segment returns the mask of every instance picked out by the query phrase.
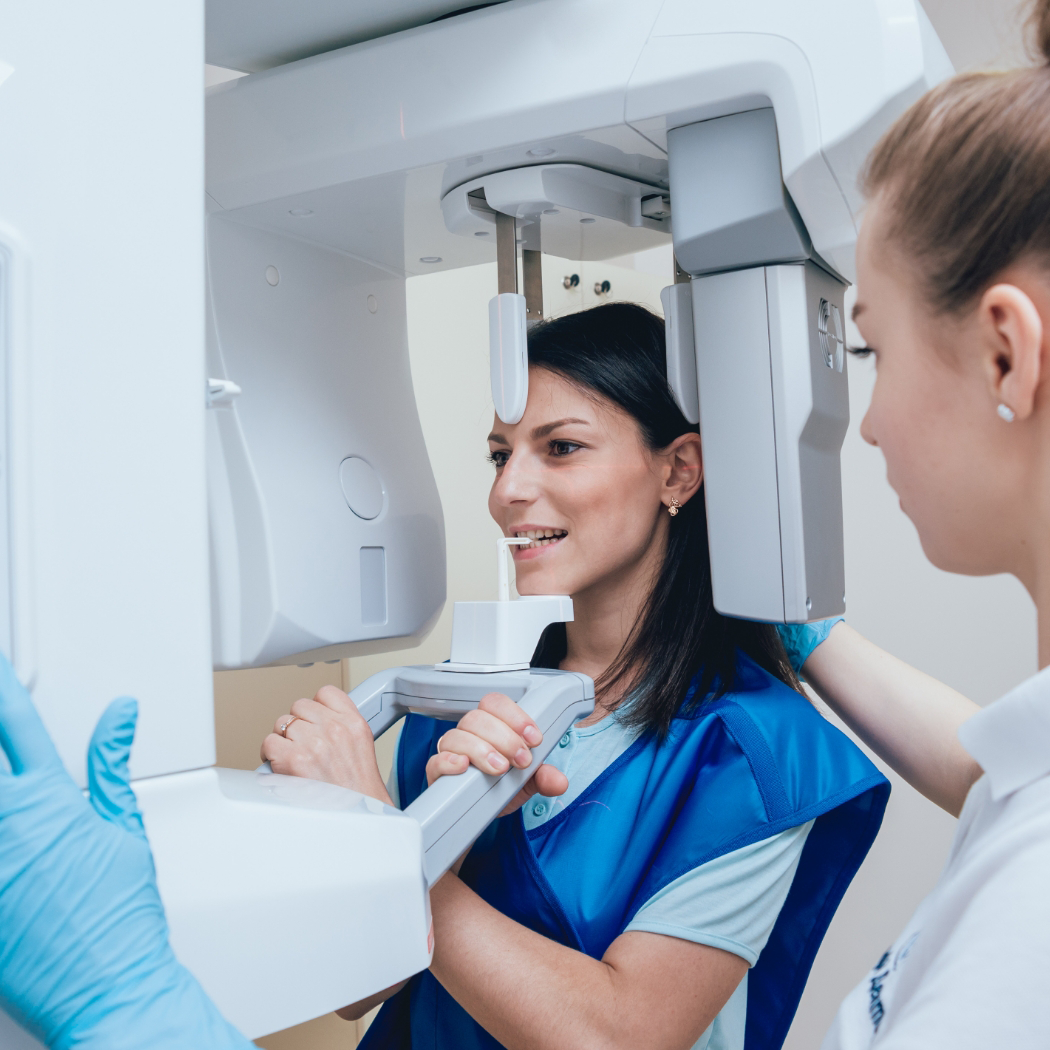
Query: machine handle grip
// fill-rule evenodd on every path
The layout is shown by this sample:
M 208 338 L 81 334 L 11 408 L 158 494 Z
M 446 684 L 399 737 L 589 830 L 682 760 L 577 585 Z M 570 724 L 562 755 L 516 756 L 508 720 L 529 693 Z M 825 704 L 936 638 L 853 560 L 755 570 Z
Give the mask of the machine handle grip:
M 539 676 L 518 702 L 533 719 L 543 735 L 542 744 L 532 750 L 532 762 L 524 769 L 513 768 L 499 776 L 488 775 L 472 765 L 463 773 L 441 777 L 403 811 L 420 823 L 423 833 L 424 871 L 428 887 L 433 885 L 456 861 L 510 802 L 558 744 L 559 740 L 575 722 L 593 711 L 593 683 L 585 675 L 568 672 L 562 674 Z M 420 707 L 413 701 L 412 711 L 421 711 Z
M 469 847 L 523 787 L 573 724 L 593 711 L 594 693 L 592 680 L 579 672 L 546 672 L 504 675 L 454 673 L 423 668 L 392 668 L 368 678 L 349 695 L 377 737 L 410 712 L 453 721 L 475 708 L 485 692 L 508 692 L 536 724 L 543 736 L 542 744 L 532 750 L 532 762 L 525 769 L 513 768 L 499 776 L 488 775 L 472 765 L 464 773 L 443 776 L 403 810 L 418 822 L 422 830 L 425 876 L 428 887 L 433 885 Z M 271 772 L 270 764 L 264 761 L 257 772 Z M 404 677 L 407 671 L 414 675 L 409 683 Z

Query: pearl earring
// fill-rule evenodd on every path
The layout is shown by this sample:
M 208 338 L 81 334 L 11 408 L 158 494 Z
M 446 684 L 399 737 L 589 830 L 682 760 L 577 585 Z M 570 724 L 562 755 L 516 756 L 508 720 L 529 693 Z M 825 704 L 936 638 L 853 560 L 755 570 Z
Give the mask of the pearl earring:
M 1015 418 L 1015 412 L 1005 404 L 1000 403 L 997 408 L 997 413 L 1001 419 L 1007 422 L 1012 422 Z
M 668 507 L 668 513 L 673 517 L 677 515 L 681 506 L 679 501 L 675 498 L 673 496 Z

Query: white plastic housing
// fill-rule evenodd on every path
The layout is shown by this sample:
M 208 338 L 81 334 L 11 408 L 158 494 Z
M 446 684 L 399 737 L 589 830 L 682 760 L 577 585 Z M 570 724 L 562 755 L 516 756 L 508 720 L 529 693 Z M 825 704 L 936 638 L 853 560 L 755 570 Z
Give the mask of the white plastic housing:
M 670 230 L 669 216 L 654 218 L 647 214 L 666 192 L 660 179 L 652 182 L 627 178 L 587 165 L 558 163 L 517 167 L 489 174 L 454 187 L 440 199 L 445 224 L 451 232 L 470 237 L 486 237 L 494 232 L 494 210 L 517 218 L 523 248 L 577 260 L 604 258 L 610 254 L 645 250 L 664 243 Z
M 497 416 L 506 424 L 517 424 L 524 414 L 528 393 L 528 374 L 526 300 L 524 295 L 509 292 L 499 294 L 489 301 L 490 371 L 491 392 Z
M 455 602 L 450 663 L 436 665 L 439 670 L 487 672 L 527 668 L 543 630 L 552 622 L 571 622 L 574 617 L 571 597 L 556 596 L 524 596 L 512 601 Z
M 0 511 L 1 637 L 75 780 L 84 784 L 86 743 L 102 710 L 117 695 L 135 696 L 141 709 L 131 771 L 142 778 L 214 762 L 204 441 L 205 400 L 203 190 L 203 115 L 200 100 L 202 8 L 193 2 L 142 4 L 120 0 L 94 10 L 69 0 L 4 6 L 0 133 L 5 158 L 0 170 L 0 434 Z
M 822 304 L 841 310 L 844 285 L 811 262 L 742 270 L 692 280 L 693 312 L 714 604 L 723 614 L 769 621 L 801 622 L 836 615 L 844 610 L 841 487 L 838 454 L 848 425 L 848 387 L 840 340 L 833 346 L 821 332 Z
M 672 195 L 675 202 L 674 254 L 679 266 L 693 276 L 783 262 L 806 260 L 813 253 L 809 238 L 783 184 L 775 112 L 770 106 L 678 127 L 668 132 L 669 168 Z
M 312 58 L 214 88 L 208 100 L 208 192 L 218 207 L 251 222 L 329 245 L 401 272 L 414 273 L 492 261 L 495 237 L 460 236 L 447 230 L 439 202 L 449 191 L 490 173 L 539 164 L 578 164 L 667 190 L 667 130 L 704 119 L 771 105 L 776 113 L 784 180 L 818 253 L 849 277 L 861 201 L 855 178 L 867 152 L 887 126 L 927 89 L 951 73 L 950 63 L 917 0 L 802 0 L 788 4 L 777 0 L 539 0 L 498 5 Z M 292 39 L 303 15 L 295 4 L 267 11 L 274 35 Z M 640 229 L 625 228 L 623 246 L 601 234 L 609 256 L 628 251 Z M 596 258 L 589 242 L 599 223 L 579 226 L 580 258 Z
M 692 308 L 692 291 L 688 282 L 665 287 L 661 292 L 661 302 L 664 313 L 666 340 L 666 367 L 668 384 L 683 415 L 690 424 L 699 423 L 699 410 Z
M 208 471 L 212 566 L 212 628 L 215 666 L 226 668 L 322 659 L 383 650 L 421 640 L 439 613 L 445 597 L 443 514 L 417 415 L 408 358 L 404 281 L 376 267 L 328 249 L 213 216 L 208 220 L 209 312 L 209 376 L 233 382 L 242 393 L 208 411 Z
M 143 781 L 135 785 L 153 852 L 173 948 L 230 1022 L 252 1039 L 362 999 L 427 967 L 431 956 L 429 903 L 425 888 L 420 827 L 415 820 L 358 793 L 314 780 L 225 769 L 209 769 Z

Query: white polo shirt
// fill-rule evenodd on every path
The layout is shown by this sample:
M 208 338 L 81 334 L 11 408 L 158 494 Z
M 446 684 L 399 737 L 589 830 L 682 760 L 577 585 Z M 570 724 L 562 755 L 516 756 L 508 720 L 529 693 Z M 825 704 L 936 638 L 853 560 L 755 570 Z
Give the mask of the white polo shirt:
M 934 890 L 921 904 L 900 938 L 845 1000 L 821 1050 L 1050 1050 L 1050 667 L 971 718 L 960 728 L 959 739 L 985 772 L 969 791 L 945 868 Z

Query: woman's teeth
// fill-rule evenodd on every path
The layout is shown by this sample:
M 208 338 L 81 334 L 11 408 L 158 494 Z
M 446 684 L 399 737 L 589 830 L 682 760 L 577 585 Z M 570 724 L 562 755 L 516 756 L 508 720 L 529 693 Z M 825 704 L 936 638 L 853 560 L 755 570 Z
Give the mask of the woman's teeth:
M 526 550 L 551 544 L 559 541 L 567 535 L 567 530 L 557 529 L 545 529 L 543 530 L 534 530 L 520 531 L 515 533 L 516 538 L 529 539 L 531 543 L 519 545 L 518 550 Z

